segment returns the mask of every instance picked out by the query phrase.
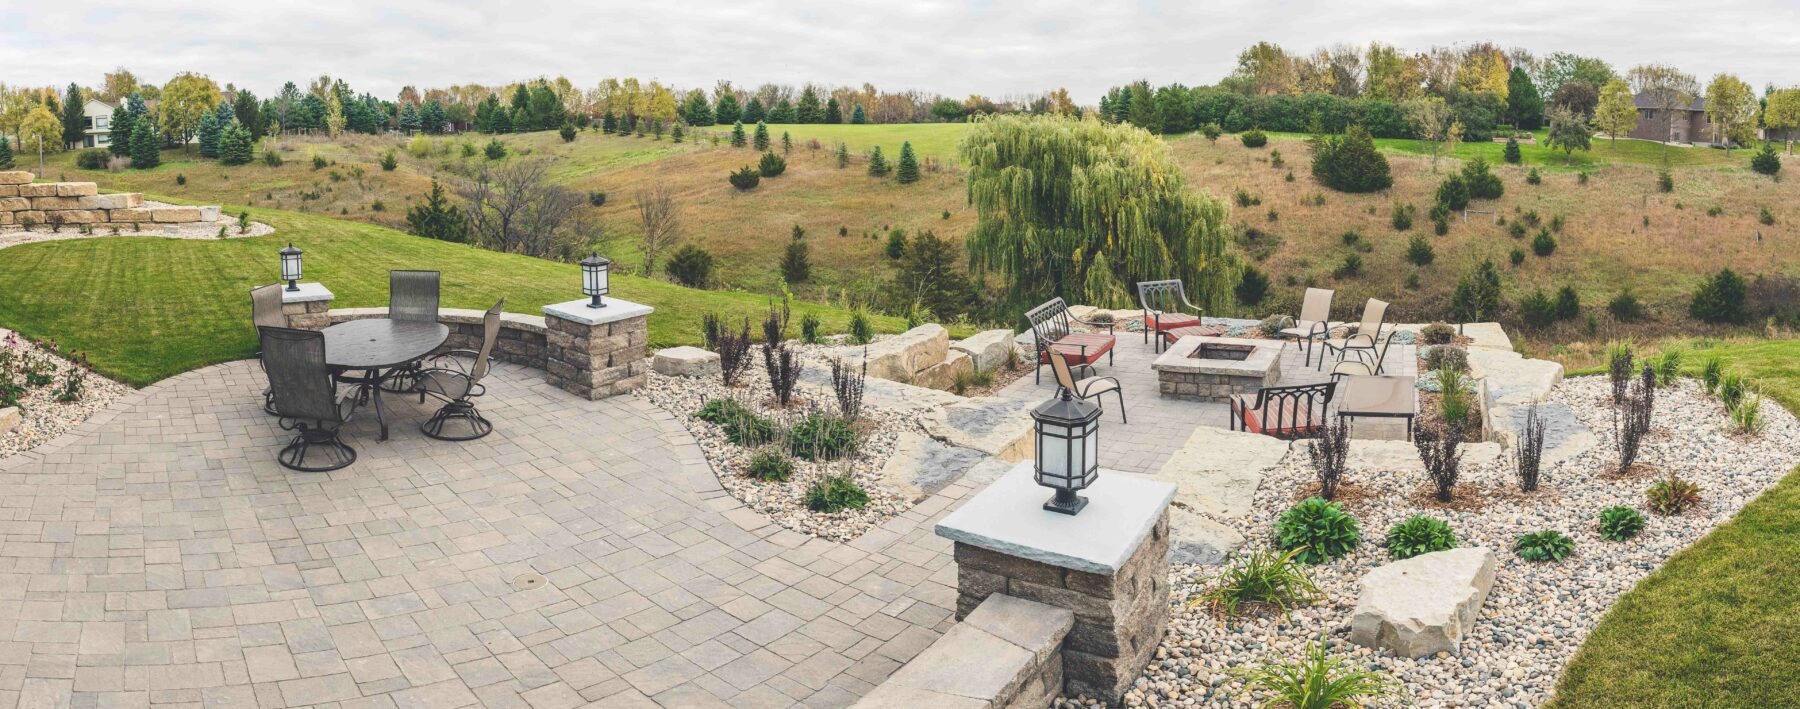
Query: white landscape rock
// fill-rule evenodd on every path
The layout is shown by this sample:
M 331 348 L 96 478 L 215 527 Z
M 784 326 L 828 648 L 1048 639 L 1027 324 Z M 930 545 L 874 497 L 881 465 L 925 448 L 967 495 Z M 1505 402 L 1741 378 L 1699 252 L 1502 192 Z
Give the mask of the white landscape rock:
M 1496 559 L 1492 550 L 1475 546 L 1425 554 L 1381 566 L 1363 575 L 1358 603 L 1350 621 L 1352 643 L 1413 658 L 1430 656 L 1440 652 L 1458 653 L 1463 638 L 1477 619 L 1495 580 Z
M 1176 505 L 1224 520 L 1243 517 L 1251 511 L 1254 495 L 1265 471 L 1277 465 L 1288 452 L 1288 443 L 1272 437 L 1206 426 L 1197 427 L 1180 450 L 1176 451 L 1153 478 L 1177 484 Z
M 896 336 L 880 339 L 866 347 L 869 376 L 901 382 L 910 382 L 916 374 L 945 360 L 948 352 L 948 331 L 940 325 L 928 322 Z M 853 350 L 851 359 L 860 358 L 864 355 L 860 349 Z
M 974 370 L 978 372 L 990 372 L 1005 367 L 1012 359 L 1014 333 L 1008 329 L 995 329 L 981 332 L 963 340 L 950 343 L 950 350 L 966 353 L 972 360 Z
M 914 374 L 911 383 L 916 386 L 939 390 L 952 390 L 959 377 L 966 382 L 975 370 L 972 359 L 967 353 L 951 349 L 943 360 Z
M 656 351 L 652 365 L 654 371 L 665 376 L 690 376 L 717 375 L 720 371 L 720 359 L 718 354 L 701 348 L 689 346 L 679 346 Z
M 4 435 L 11 432 L 15 428 L 22 422 L 22 415 L 18 407 L 5 407 L 0 409 L 0 435 Z

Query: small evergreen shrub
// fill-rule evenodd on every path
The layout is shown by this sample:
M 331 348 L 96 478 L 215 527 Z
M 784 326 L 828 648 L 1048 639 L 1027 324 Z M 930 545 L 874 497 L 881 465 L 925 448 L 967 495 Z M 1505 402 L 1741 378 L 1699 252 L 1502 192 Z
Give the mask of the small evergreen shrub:
M 1740 323 L 1746 321 L 1748 315 L 1745 305 L 1747 286 L 1743 278 L 1729 268 L 1724 268 L 1714 275 L 1706 279 L 1693 294 L 1689 309 L 1691 316 L 1709 322 Z
M 1770 176 L 1776 175 L 1781 170 L 1781 162 L 1771 143 L 1766 142 L 1760 150 L 1751 157 L 1751 167 L 1757 173 Z
M 1342 510 L 1339 504 L 1330 502 L 1314 496 L 1285 511 L 1278 519 L 1275 528 L 1275 542 L 1278 548 L 1297 552 L 1295 559 L 1307 564 L 1318 564 L 1347 554 L 1360 544 L 1361 539 L 1356 520 Z
M 76 158 L 76 166 L 81 169 L 92 170 L 104 169 L 111 153 L 105 149 L 90 149 L 79 152 Z
M 1468 190 L 1469 197 L 1475 199 L 1498 199 L 1504 195 L 1504 185 L 1498 176 L 1492 173 L 1485 158 L 1479 155 L 1466 164 L 1462 170 L 1462 179 Z
M 1460 211 L 1466 208 L 1472 196 L 1471 189 L 1461 175 L 1450 175 L 1440 185 L 1436 193 L 1437 203 L 1444 206 L 1450 211 Z
M 1762 206 L 1759 213 L 1758 222 L 1766 226 L 1776 224 L 1776 218 L 1768 206 Z
M 1546 257 L 1552 254 L 1557 248 L 1557 242 L 1547 229 L 1541 229 L 1531 242 L 1532 252 L 1541 257 Z
M 775 177 L 784 173 L 786 168 L 785 158 L 770 152 L 765 152 L 759 162 L 758 171 L 761 177 Z
M 1396 201 L 1393 206 L 1391 212 L 1390 223 L 1395 230 L 1404 231 L 1412 228 L 1416 215 L 1416 208 L 1413 204 Z
M 398 165 L 396 153 L 391 150 L 385 153 L 381 158 L 379 164 L 383 171 L 394 171 Z
M 1519 164 L 1522 159 L 1522 153 L 1517 139 L 1509 136 L 1503 152 L 1505 162 L 1512 164 Z
M 1266 134 L 1259 130 L 1253 129 L 1244 132 L 1240 134 L 1240 140 L 1245 147 L 1250 148 L 1257 148 L 1265 146 L 1268 141 Z
M 1523 560 L 1535 562 L 1558 562 L 1572 555 L 1574 550 L 1573 540 L 1555 529 L 1520 536 L 1515 543 L 1514 550 Z
M 1527 183 L 1531 185 L 1540 185 L 1542 181 L 1542 177 L 1536 167 L 1529 169 L 1526 178 Z
M 761 175 L 756 169 L 749 166 L 744 166 L 739 170 L 730 174 L 728 178 L 731 185 L 740 190 L 749 190 L 757 187 L 760 182 Z
M 1674 183 L 1672 174 L 1669 170 L 1665 169 L 1659 172 L 1657 185 L 1660 192 L 1669 193 L 1673 191 L 1674 187 Z
M 1645 314 L 1644 307 L 1634 294 L 1628 288 L 1622 290 L 1607 303 L 1607 311 L 1616 319 L 1623 322 L 1629 322 L 1641 319 Z
M 867 315 L 860 310 L 852 313 L 849 323 L 849 333 L 851 341 L 856 344 L 865 345 L 871 342 L 874 338 L 873 326 Z
M 1406 559 L 1422 554 L 1453 549 L 1456 545 L 1456 538 L 1448 524 L 1440 519 L 1424 515 L 1415 515 L 1390 528 L 1386 537 L 1386 543 L 1390 556 L 1396 560 Z
M 665 265 L 665 272 L 682 285 L 692 288 L 704 287 L 708 283 L 715 264 L 715 258 L 705 249 L 692 243 L 684 244 L 673 253 Z
M 805 494 L 805 503 L 811 511 L 830 514 L 849 509 L 862 509 L 870 501 L 867 492 L 853 480 L 845 475 L 829 475 L 821 479 L 808 488 Z
M 822 340 L 820 331 L 821 321 L 817 315 L 810 313 L 802 315 L 800 322 L 802 341 L 807 344 L 817 344 Z
M 1427 371 L 1439 371 L 1445 369 L 1454 369 L 1460 371 L 1468 371 L 1468 354 L 1464 348 L 1452 345 L 1432 346 L 1424 357 L 1423 361 Z
M 1455 336 L 1455 329 L 1449 324 L 1442 322 L 1433 322 L 1420 330 L 1420 343 L 1428 345 L 1440 345 L 1452 343 Z
M 1435 251 L 1431 244 L 1423 235 L 1415 234 L 1410 238 L 1405 259 L 1417 266 L 1428 266 L 1435 260 Z
M 1634 537 L 1644 529 L 1646 521 L 1642 514 L 1629 507 L 1623 506 L 1612 506 L 1601 511 L 1599 518 L 1599 528 L 1601 537 L 1610 541 L 1620 542 Z

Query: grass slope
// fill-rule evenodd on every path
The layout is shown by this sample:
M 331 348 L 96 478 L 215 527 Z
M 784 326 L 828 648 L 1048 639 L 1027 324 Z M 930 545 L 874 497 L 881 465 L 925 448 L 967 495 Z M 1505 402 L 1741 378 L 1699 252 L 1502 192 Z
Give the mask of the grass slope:
M 377 226 L 296 213 L 254 210 L 257 219 L 274 225 L 278 231 L 270 237 L 218 241 L 147 238 L 89 238 L 0 248 L 0 325 L 86 353 L 98 371 L 138 386 L 204 365 L 247 357 L 256 350 L 246 293 L 252 287 L 277 279 L 277 249 L 291 240 L 305 251 L 306 280 L 322 282 L 336 294 L 335 307 L 369 307 L 386 305 L 388 269 L 433 268 L 443 272 L 443 307 L 484 308 L 505 297 L 509 312 L 537 314 L 542 305 L 580 298 L 577 267 L 415 237 Z M 615 276 L 612 295 L 655 306 L 648 335 L 652 347 L 699 343 L 699 317 L 710 310 L 755 320 L 767 311 L 767 296 L 741 292 L 692 290 L 661 281 Z M 795 319 L 808 312 L 821 317 L 826 334 L 847 331 L 849 311 L 815 303 L 795 302 Z M 896 318 L 875 317 L 878 331 L 899 331 L 905 324 Z
M 1736 517 L 1677 555 L 1627 594 L 1608 612 L 1567 668 L 1552 706 L 1560 709 L 1634 707 L 1740 706 L 1753 707 L 1800 706 L 1800 584 L 1795 583 L 1800 553 L 1800 472 L 1796 472 L 1744 508 Z M 1768 394 L 1792 410 L 1800 410 L 1800 341 L 1787 340 L 1725 345 L 1713 350 L 1736 368 L 1760 382 Z
M 1650 141 L 1631 139 L 1612 140 L 1595 136 L 1589 151 L 1575 150 L 1568 154 L 1547 146 L 1547 130 L 1541 129 L 1533 132 L 1535 142 L 1520 144 L 1522 165 L 1541 166 L 1551 171 L 1586 170 L 1605 165 L 1661 166 L 1665 158 L 1673 167 L 1726 167 L 1747 168 L 1753 150 L 1741 149 L 1730 151 L 1700 146 L 1668 146 Z M 1503 163 L 1505 142 L 1461 142 L 1455 151 L 1443 156 L 1467 160 L 1483 155 L 1491 164 Z M 1385 153 L 1429 157 L 1432 150 L 1431 143 L 1412 139 L 1379 138 L 1375 140 L 1377 147 Z M 1309 136 L 1305 134 L 1276 132 L 1269 135 L 1280 141 L 1305 141 Z M 1220 141 L 1235 140 L 1235 136 L 1224 136 Z

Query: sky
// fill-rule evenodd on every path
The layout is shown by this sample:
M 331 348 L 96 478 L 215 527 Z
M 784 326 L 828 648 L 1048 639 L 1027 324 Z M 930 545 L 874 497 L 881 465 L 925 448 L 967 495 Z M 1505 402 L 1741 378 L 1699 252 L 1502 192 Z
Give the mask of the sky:
M 1080 104 L 1094 104 L 1107 87 L 1144 77 L 1154 83 L 1212 84 L 1231 70 L 1240 49 L 1266 39 L 1300 54 L 1331 43 L 1382 41 L 1407 50 L 1481 41 L 1547 54 L 1559 50 L 1600 57 L 1620 71 L 1639 63 L 1669 63 L 1705 81 L 1718 72 L 1733 72 L 1754 86 L 1800 84 L 1800 3 L 1793 0 L 1717 0 L 1703 4 L 1622 0 L 1525 0 L 1491 5 L 1423 0 L 1248 0 L 1089 2 L 1062 0 L 907 0 L 877 3 L 858 0 L 697 0 L 454 2 L 383 0 L 132 1 L 88 0 L 69 6 L 0 2 L 0 82 L 16 85 L 100 85 L 103 73 L 123 65 L 143 80 L 160 84 L 179 71 L 195 71 L 269 96 L 289 79 L 300 85 L 322 73 L 344 79 L 355 89 L 392 99 L 404 85 L 497 84 L 559 74 L 586 88 L 609 76 L 657 79 L 680 88 L 709 88 L 721 77 L 747 88 L 764 82 L 875 86 L 882 90 L 915 89 L 960 97 L 975 93 L 1000 98 L 1066 87 Z

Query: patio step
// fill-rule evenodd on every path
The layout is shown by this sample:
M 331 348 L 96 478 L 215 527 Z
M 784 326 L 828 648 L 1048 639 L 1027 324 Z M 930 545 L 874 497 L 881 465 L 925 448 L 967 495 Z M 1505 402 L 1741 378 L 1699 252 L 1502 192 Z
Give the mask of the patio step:
M 993 707 L 1045 707 L 1064 690 L 1061 645 L 1075 623 L 1072 611 L 997 593 L 989 596 L 968 616 L 852 706 L 862 709 L 915 709 L 923 707 L 954 709 L 981 709 Z

